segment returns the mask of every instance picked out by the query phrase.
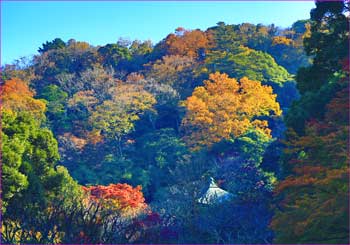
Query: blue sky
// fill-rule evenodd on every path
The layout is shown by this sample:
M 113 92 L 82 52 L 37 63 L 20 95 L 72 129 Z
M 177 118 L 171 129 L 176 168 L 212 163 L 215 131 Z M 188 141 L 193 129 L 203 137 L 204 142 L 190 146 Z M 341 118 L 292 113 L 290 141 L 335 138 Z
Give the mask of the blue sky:
M 143 40 L 149 39 L 156 43 L 180 26 L 189 29 L 199 28 L 203 30 L 215 25 L 218 21 L 223 21 L 228 24 L 238 24 L 243 22 L 269 24 L 273 23 L 278 26 L 287 27 L 297 20 L 309 18 L 309 11 L 315 6 L 313 1 L 270 2 L 264 1 L 258 2 L 254 1 L 242 2 L 235 1 L 229 2 L 200 2 L 196 1 L 180 2 L 136 2 L 108 1 L 104 2 L 96 1 L 81 1 L 77 2 L 69 1 L 32 1 L 21 2 L 1 1 L 1 64 L 10 63 L 15 59 L 25 56 L 37 54 L 37 50 L 46 40 L 50 41 L 57 37 L 65 41 L 73 38 L 79 41 L 86 41 L 95 46 L 115 42 L 121 37 Z

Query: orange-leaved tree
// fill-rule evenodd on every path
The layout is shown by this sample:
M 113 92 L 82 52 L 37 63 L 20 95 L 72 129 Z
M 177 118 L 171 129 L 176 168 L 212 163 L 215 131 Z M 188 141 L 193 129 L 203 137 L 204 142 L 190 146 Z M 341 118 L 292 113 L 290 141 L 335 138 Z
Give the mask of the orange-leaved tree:
M 224 139 L 229 139 L 239 137 L 251 129 L 256 129 L 261 131 L 265 134 L 270 137 L 270 132 L 267 121 L 257 117 L 262 116 L 268 116 L 274 114 L 278 116 L 281 115 L 281 110 L 271 87 L 262 85 L 257 81 L 252 81 L 245 77 L 241 78 L 239 82 L 235 79 L 227 77 L 228 75 L 217 72 L 209 75 L 209 80 L 204 81 L 205 86 L 197 87 L 192 94 L 184 103 L 187 110 L 186 115 L 182 122 L 182 126 L 185 132 L 184 140 L 193 150 L 197 150 L 204 146 L 208 147 Z
M 176 29 L 175 34 L 168 35 L 165 41 L 168 47 L 168 54 L 173 55 L 188 56 L 194 58 L 200 58 L 205 55 L 207 49 L 212 46 L 212 36 L 208 33 L 203 32 L 197 29 L 191 31 L 180 27 Z
M 46 105 L 43 101 L 33 98 L 34 94 L 29 88 L 27 84 L 23 81 L 17 78 L 13 78 L 9 80 L 6 80 L 0 89 L 1 94 L 1 98 L 2 110 L 10 112 L 26 111 L 32 114 L 37 118 L 43 119 L 44 113 L 46 109 Z
M 147 204 L 145 203 L 145 199 L 142 192 L 142 187 L 138 186 L 134 188 L 127 184 L 119 184 L 111 184 L 107 186 L 97 185 L 98 186 L 83 187 L 84 191 L 89 194 L 89 201 L 95 202 L 102 206 L 102 209 L 107 210 L 119 212 L 123 216 L 134 216 L 139 214 L 147 208 Z

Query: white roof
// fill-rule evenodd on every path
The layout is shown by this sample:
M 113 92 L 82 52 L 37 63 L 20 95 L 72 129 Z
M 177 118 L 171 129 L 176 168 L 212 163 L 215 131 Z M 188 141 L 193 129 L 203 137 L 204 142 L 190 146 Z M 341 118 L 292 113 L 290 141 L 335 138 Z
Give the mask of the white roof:
M 233 195 L 230 193 L 218 187 L 214 181 L 214 179 L 212 178 L 210 178 L 210 182 L 209 186 L 207 190 L 198 200 L 199 203 L 206 204 L 210 204 L 216 202 L 221 202 L 227 200 L 229 200 Z

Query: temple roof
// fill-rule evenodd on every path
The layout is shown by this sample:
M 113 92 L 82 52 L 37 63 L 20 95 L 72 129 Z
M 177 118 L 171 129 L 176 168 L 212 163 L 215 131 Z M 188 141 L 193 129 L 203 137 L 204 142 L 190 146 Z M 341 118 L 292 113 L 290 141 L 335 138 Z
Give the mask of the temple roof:
M 220 202 L 219 203 L 230 199 L 230 198 L 234 196 L 230 193 L 218 187 L 213 178 L 211 176 L 210 179 L 208 187 L 204 190 L 204 191 L 202 195 L 198 200 L 199 203 L 206 204 L 211 204 L 216 202 Z

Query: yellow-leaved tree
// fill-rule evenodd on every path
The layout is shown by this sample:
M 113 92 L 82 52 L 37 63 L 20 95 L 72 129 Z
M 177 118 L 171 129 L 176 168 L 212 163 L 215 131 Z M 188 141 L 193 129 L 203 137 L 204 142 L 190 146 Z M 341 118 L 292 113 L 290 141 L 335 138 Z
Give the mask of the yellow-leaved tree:
M 209 75 L 209 80 L 204 81 L 205 86 L 198 87 L 193 91 L 192 96 L 188 97 L 184 104 L 185 104 L 187 111 L 182 123 L 182 127 L 185 133 L 184 139 L 191 149 L 195 151 L 203 147 L 209 147 L 222 140 L 239 137 L 251 129 L 259 130 L 268 136 L 271 137 L 267 121 L 258 117 L 274 115 L 280 116 L 282 112 L 271 87 L 263 85 L 257 81 L 252 81 L 245 77 L 241 78 L 239 82 L 235 79 L 229 78 L 227 74 L 222 74 L 217 72 Z

